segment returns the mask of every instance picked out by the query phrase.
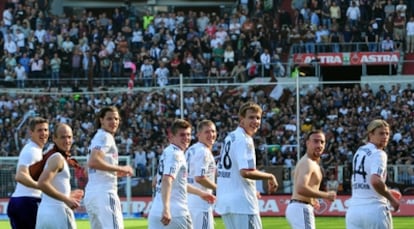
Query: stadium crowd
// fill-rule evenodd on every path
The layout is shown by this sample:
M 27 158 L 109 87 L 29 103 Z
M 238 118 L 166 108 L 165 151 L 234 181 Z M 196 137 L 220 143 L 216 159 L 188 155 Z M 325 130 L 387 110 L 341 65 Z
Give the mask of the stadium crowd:
M 292 0 L 293 13 L 283 10 L 266 10 L 260 2 L 250 7 L 240 5 L 230 13 L 219 14 L 191 11 L 185 12 L 135 12 L 129 9 L 116 8 L 111 16 L 103 12 L 98 15 L 86 10 L 77 15 L 53 15 L 35 0 L 18 1 L 8 0 L 0 22 L 2 60 L 0 66 L 6 81 L 16 82 L 18 87 L 26 87 L 30 79 L 52 79 L 57 87 L 63 76 L 73 79 L 85 79 L 91 76 L 106 78 L 120 77 L 133 65 L 131 80 L 141 86 L 156 86 L 151 90 L 116 93 L 106 92 L 73 94 L 69 95 L 4 93 L 0 96 L 0 122 L 1 156 L 17 156 L 16 140 L 20 146 L 29 140 L 24 127 L 17 130 L 25 114 L 33 113 L 49 119 L 51 123 L 60 122 L 68 123 L 74 129 L 74 155 L 86 155 L 87 147 L 93 132 L 94 113 L 104 105 L 115 105 L 121 110 L 122 122 L 121 132 L 117 137 L 118 145 L 123 155 L 133 155 L 141 160 L 138 164 L 146 164 L 140 173 L 145 174 L 167 144 L 169 124 L 177 117 L 181 117 L 179 91 L 165 86 L 176 83 L 173 78 L 179 75 L 200 79 L 199 83 L 222 82 L 229 78 L 242 82 L 259 75 L 284 76 L 283 65 L 276 65 L 280 54 L 287 53 L 289 46 L 296 43 L 311 47 L 310 43 L 324 42 L 333 43 L 363 42 L 372 38 L 387 37 L 399 42 L 411 52 L 408 40 L 414 38 L 414 17 L 412 1 L 382 1 L 378 0 L 342 1 Z M 237 125 L 237 109 L 243 101 L 254 100 L 262 106 L 264 112 L 261 130 L 256 139 L 261 163 L 265 165 L 294 165 L 296 157 L 296 130 L 300 129 L 302 135 L 313 128 L 321 128 L 326 132 L 327 146 L 322 161 L 324 165 L 347 165 L 352 154 L 361 143 L 365 127 L 370 120 L 380 117 L 388 121 L 392 127 L 393 136 L 388 148 L 390 164 L 412 164 L 414 144 L 413 112 L 414 108 L 414 91 L 409 84 L 405 89 L 396 83 L 391 90 L 366 86 L 316 88 L 300 97 L 300 127 L 296 126 L 296 109 L 294 96 L 278 100 L 269 97 L 267 91 L 259 86 L 238 88 L 221 86 L 209 87 L 199 87 L 184 93 L 184 117 L 194 125 L 202 119 L 212 119 L 218 128 L 218 143 L 213 149 L 217 153 L 224 136 Z M 79 85 L 90 90 L 99 90 L 88 85 Z M 280 149 L 270 147 L 266 145 L 281 145 Z

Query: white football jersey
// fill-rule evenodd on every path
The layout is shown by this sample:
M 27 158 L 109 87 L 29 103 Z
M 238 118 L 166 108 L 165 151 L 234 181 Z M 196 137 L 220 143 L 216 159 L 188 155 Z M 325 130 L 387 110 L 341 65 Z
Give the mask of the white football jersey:
M 387 202 L 386 198 L 377 193 L 372 186 L 370 181 L 370 177 L 375 174 L 381 177 L 382 181 L 385 182 L 387 175 L 387 154 L 383 150 L 377 149 L 375 145 L 371 143 L 367 143 L 366 145 L 360 147 L 355 154 L 353 158 L 352 165 L 352 175 L 351 179 L 352 187 L 352 195 L 350 205 L 362 205 L 366 204 L 379 203 L 386 204 Z
M 252 137 L 245 133 L 244 128 L 238 127 L 235 131 L 231 132 L 226 138 L 221 150 L 220 159 L 217 168 L 217 189 L 216 193 L 217 197 L 215 211 L 220 214 L 232 213 L 239 214 L 259 214 L 258 200 L 256 194 L 256 184 L 255 180 L 243 178 L 240 174 L 240 170 L 244 169 L 251 170 L 255 170 L 256 166 L 255 149 Z
M 37 162 L 42 160 L 42 154 L 43 156 L 42 149 L 36 143 L 30 140 L 23 148 L 20 153 L 16 169 L 17 172 L 18 167 L 22 165 L 28 167 L 33 164 Z M 40 198 L 42 192 L 38 189 L 30 188 L 18 182 L 16 182 L 16 187 L 14 192 L 11 197 L 20 197 L 24 196 L 31 197 L 36 197 Z
M 64 166 L 62 170 L 57 173 L 53 180 L 51 180 L 51 185 L 56 188 L 56 190 L 65 195 L 66 196 L 70 196 L 71 192 L 70 180 L 71 176 L 69 167 L 67 162 L 63 157 L 61 153 L 57 152 L 56 152 L 48 158 L 46 162 L 45 167 L 46 168 L 48 164 L 50 159 L 54 157 L 61 157 L 64 162 Z M 42 196 L 42 200 L 39 207 L 43 207 L 49 205 L 61 205 L 65 206 L 66 204 L 65 203 L 50 196 L 44 193 Z
M 161 183 L 163 175 L 170 176 L 174 179 L 173 181 L 171 190 L 170 207 L 171 217 L 184 216 L 189 216 L 187 201 L 187 167 L 185 158 L 183 150 L 176 146 L 171 143 L 163 152 L 159 159 L 159 163 L 157 173 L 155 192 L 155 196 L 153 199 L 152 205 L 149 214 L 153 216 L 161 216 L 163 209 Z
M 212 193 L 212 190 L 205 187 L 195 181 L 195 177 L 199 176 L 203 176 L 207 178 L 215 184 L 215 178 L 216 166 L 213 154 L 207 146 L 200 142 L 198 142 L 193 145 L 186 151 L 186 155 L 188 171 L 188 183 L 195 187 L 207 192 Z M 196 195 L 189 193 L 188 196 L 188 204 L 190 209 L 196 208 L 201 209 L 206 211 L 211 209 L 211 205 Z
M 110 191 L 117 192 L 117 176 L 116 172 L 105 171 L 94 169 L 88 168 L 88 182 L 85 191 L 88 192 L 95 192 Z M 108 132 L 102 129 L 99 129 L 91 141 L 89 148 L 89 153 L 94 149 L 99 149 L 105 153 L 104 160 L 108 163 L 112 165 L 118 165 L 118 149 L 115 142 L 114 136 Z M 89 154 L 88 159 L 89 161 Z

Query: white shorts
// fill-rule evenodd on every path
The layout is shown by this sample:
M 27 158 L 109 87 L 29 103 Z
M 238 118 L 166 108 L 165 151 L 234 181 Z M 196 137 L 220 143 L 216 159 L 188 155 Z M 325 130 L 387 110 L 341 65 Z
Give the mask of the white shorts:
M 191 209 L 190 212 L 191 217 L 194 229 L 214 229 L 214 219 L 213 212 L 211 211 L 203 211 L 195 209 Z
M 148 218 L 148 229 L 191 229 L 193 228 L 191 218 L 190 216 L 172 217 L 170 222 L 166 227 L 161 221 L 161 217 L 159 216 L 155 216 L 149 215 Z M 196 228 L 198 227 L 193 227 Z
M 124 228 L 122 212 L 120 201 L 118 195 L 114 193 L 90 193 L 86 192 L 84 202 L 89 218 L 90 223 L 92 228 L 97 229 L 122 229 Z
M 288 222 L 292 229 L 314 229 L 316 228 L 315 224 L 314 209 L 312 205 L 303 203 L 302 203 L 293 202 L 289 203 L 286 209 L 285 215 Z
M 378 204 L 373 205 L 363 205 L 353 206 L 349 207 L 346 213 L 346 228 L 349 229 L 375 228 L 376 229 L 392 229 L 393 227 L 392 217 L 390 211 L 387 206 Z
M 221 217 L 223 220 L 226 229 L 262 229 L 262 224 L 261 219 L 259 214 L 235 214 L 229 213 L 231 214 L 223 214 Z
M 44 205 L 40 204 L 37 214 L 36 225 L 36 229 L 77 229 L 76 224 L 74 216 L 74 212 L 69 207 L 62 205 L 48 205 L 44 204 Z

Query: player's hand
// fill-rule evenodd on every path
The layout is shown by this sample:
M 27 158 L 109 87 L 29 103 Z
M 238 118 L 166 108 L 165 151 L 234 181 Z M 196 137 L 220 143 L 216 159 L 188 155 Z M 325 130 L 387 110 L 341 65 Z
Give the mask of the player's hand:
M 256 191 L 256 197 L 259 199 L 262 197 L 260 192 L 258 191 Z
M 276 192 L 276 191 L 278 187 L 278 183 L 274 175 L 272 174 L 271 173 L 271 178 L 268 179 L 268 194 L 270 194 Z
M 317 199 L 313 199 L 312 204 L 315 210 L 319 210 L 321 206 L 319 200 Z
M 79 201 L 81 201 L 84 195 L 84 191 L 80 189 L 76 189 L 70 192 L 72 193 L 70 194 L 71 198 L 73 198 Z
M 389 191 L 392 197 L 394 197 L 390 200 L 390 204 L 391 206 L 393 211 L 396 212 L 399 210 L 400 205 L 401 193 L 399 191 L 395 190 L 391 190 Z
M 117 172 L 117 176 L 119 177 L 132 176 L 133 174 L 133 170 L 131 166 L 127 165 L 128 166 L 119 166 L 119 170 Z
M 152 179 L 151 186 L 153 189 L 156 187 L 157 182 L 156 178 L 158 177 L 154 176 Z
M 162 213 L 161 222 L 164 226 L 168 225 L 171 221 L 171 215 L 169 209 L 165 209 L 165 207 Z
M 334 201 L 335 200 L 337 195 L 335 191 L 331 191 L 327 192 L 327 197 L 324 199 L 327 199 L 331 201 Z
M 388 191 L 390 192 L 390 194 L 395 198 L 398 200 L 400 200 L 402 196 L 402 195 L 398 190 L 392 189 Z
M 70 197 L 68 198 L 66 198 L 68 199 L 64 201 L 67 206 L 73 210 L 79 207 L 80 205 L 80 201 L 74 198 Z
M 201 198 L 206 201 L 210 204 L 213 204 L 215 202 L 216 198 L 215 196 L 209 193 L 205 192 L 202 192 L 204 193 L 200 195 Z

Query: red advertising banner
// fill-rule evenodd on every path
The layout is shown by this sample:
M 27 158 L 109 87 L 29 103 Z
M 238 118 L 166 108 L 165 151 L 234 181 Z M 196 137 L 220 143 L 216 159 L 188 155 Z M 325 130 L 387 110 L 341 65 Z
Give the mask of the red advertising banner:
M 318 62 L 322 66 L 352 66 L 365 64 L 372 65 L 385 65 L 398 63 L 400 56 L 400 52 L 354 52 L 350 53 L 318 53 L 317 55 L 309 53 L 294 54 L 293 57 L 294 63 L 301 65 L 306 64 L 310 64 L 314 62 Z
M 284 216 L 286 208 L 289 203 L 291 196 L 289 195 L 276 195 L 272 196 L 263 196 L 259 201 L 259 205 L 262 216 Z M 350 197 L 349 195 L 339 195 L 335 201 L 331 202 L 324 200 L 320 200 L 320 204 L 321 206 L 319 210 L 315 210 L 315 215 L 326 216 L 345 216 L 348 201 Z M 151 197 L 134 197 L 131 201 L 130 210 L 131 214 L 142 213 L 147 216 L 151 206 Z M 401 200 L 400 210 L 398 212 L 394 212 L 393 215 L 398 216 L 414 216 L 414 195 L 404 195 Z M 7 215 L 6 208 L 7 210 L 8 199 L 0 199 L 0 215 Z M 127 212 L 128 205 L 125 198 L 121 199 L 123 211 Z M 85 213 L 85 209 L 82 207 L 74 211 L 76 213 Z

